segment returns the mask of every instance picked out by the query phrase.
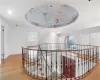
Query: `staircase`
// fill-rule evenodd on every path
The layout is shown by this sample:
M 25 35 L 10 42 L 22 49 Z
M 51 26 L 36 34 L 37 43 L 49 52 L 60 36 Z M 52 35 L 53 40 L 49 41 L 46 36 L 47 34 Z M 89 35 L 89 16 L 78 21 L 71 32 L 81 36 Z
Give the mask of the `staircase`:
M 98 63 L 98 57 L 99 51 L 98 53 L 98 48 L 97 46 L 93 46 L 89 48 L 84 49 L 68 50 L 42 50 L 40 46 L 39 45 L 37 50 L 35 49 L 31 49 L 23 48 L 22 51 L 22 55 L 23 67 L 28 74 L 42 80 L 79 80 L 87 76 L 87 74 L 88 74 L 95 68 Z M 32 56 L 33 56 L 32 60 L 31 59 Z M 35 55 L 37 57 L 34 57 L 34 56 Z M 36 53 L 33 52 L 36 51 Z M 32 55 L 32 54 L 34 54 L 34 55 Z M 30 53 L 31 51 L 31 54 Z

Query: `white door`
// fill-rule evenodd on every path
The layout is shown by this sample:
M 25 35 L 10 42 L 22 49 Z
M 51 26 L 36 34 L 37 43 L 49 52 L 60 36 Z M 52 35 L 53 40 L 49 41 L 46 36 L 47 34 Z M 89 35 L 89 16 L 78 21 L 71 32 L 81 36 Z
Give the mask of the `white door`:
M 4 58 L 4 26 L 1 26 L 1 59 L 3 62 Z

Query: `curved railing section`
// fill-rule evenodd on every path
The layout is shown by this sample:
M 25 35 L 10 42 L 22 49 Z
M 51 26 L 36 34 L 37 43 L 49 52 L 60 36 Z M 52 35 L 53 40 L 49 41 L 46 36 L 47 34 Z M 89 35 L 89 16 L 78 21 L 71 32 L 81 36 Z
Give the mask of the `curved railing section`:
M 69 45 L 74 47 L 69 48 L 68 49 L 64 43 L 63 44 L 59 43 L 61 44 L 49 44 L 45 43 L 47 44 L 43 44 L 36 46 L 31 46 L 26 48 L 22 48 L 22 59 L 23 67 L 26 72 L 33 77 L 35 77 L 42 80 L 79 80 L 79 79 L 84 77 L 90 72 L 91 72 L 94 67 L 98 64 L 99 52 L 99 48 L 98 46 L 86 45 L 78 45 L 80 44 L 71 45 Z

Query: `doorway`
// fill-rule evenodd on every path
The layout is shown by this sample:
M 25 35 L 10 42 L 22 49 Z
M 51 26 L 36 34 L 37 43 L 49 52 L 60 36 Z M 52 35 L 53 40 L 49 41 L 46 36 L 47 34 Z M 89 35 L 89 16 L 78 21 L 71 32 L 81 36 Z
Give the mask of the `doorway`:
M 4 63 L 4 26 L 1 26 L 1 62 Z

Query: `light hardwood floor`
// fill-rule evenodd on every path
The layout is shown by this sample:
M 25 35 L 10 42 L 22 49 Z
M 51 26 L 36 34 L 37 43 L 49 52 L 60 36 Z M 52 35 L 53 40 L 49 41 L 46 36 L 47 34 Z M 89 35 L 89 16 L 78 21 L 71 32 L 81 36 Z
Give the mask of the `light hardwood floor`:
M 33 78 L 25 73 L 22 67 L 22 60 L 21 62 L 22 58 L 21 60 L 21 55 L 13 55 L 9 56 L 5 61 L 3 65 L 2 63 L 0 66 L 0 80 L 38 80 L 34 78 Z M 81 80 L 100 80 L 100 63 L 88 76 Z
M 12 55 L 8 57 L 5 61 L 5 63 L 0 65 L 1 70 L 0 71 L 0 80 L 38 80 L 36 79 L 35 79 L 25 73 L 22 67 L 22 65 L 21 61 L 22 63 L 21 59 L 21 55 Z

